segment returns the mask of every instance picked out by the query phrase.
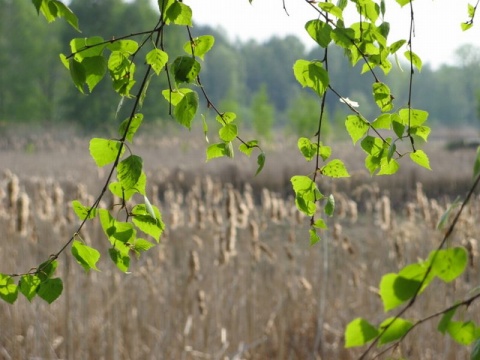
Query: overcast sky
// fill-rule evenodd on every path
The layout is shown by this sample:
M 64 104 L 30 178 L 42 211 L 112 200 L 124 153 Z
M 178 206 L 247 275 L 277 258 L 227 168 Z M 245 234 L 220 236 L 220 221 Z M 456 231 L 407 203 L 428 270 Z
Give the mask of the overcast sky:
M 304 0 L 285 0 L 285 5 L 290 16 L 287 16 L 283 8 L 282 0 L 256 0 L 250 5 L 248 0 L 183 0 L 193 9 L 193 19 L 199 24 L 206 24 L 216 27 L 220 26 L 224 29 L 230 40 L 242 40 L 255 39 L 262 42 L 275 35 L 283 37 L 288 34 L 293 34 L 299 37 L 310 48 L 316 45 L 305 31 L 304 26 L 307 21 L 316 18 L 316 14 Z M 424 63 L 429 62 L 434 68 L 443 63 L 453 64 L 455 60 L 455 51 L 461 44 L 470 43 L 480 47 L 480 17 L 472 29 L 463 33 L 460 28 L 460 23 L 467 20 L 467 0 L 418 0 L 413 2 L 415 14 L 416 28 L 416 36 L 413 41 L 413 49 L 422 59 Z M 402 39 L 407 39 L 408 35 L 410 19 L 410 9 L 408 5 L 402 8 L 393 0 L 386 0 L 387 6 L 386 20 L 391 23 L 391 32 L 389 36 L 389 43 Z

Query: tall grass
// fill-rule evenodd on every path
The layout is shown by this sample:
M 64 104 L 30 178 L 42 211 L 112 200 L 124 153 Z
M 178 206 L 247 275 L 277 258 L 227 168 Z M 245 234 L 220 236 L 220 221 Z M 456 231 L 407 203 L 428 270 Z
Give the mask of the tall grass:
M 155 179 L 149 190 L 169 227 L 160 245 L 131 264 L 131 274 L 120 273 L 106 257 L 99 264 L 100 272 L 85 273 L 69 254 L 61 255 L 58 271 L 65 283 L 64 295 L 51 306 L 36 298 L 30 303 L 22 296 L 14 305 L 0 304 L 0 359 L 300 359 L 319 358 L 320 354 L 326 359 L 355 359 L 359 349 L 344 350 L 343 330 L 348 322 L 361 315 L 376 324 L 384 318 L 377 287 L 382 274 L 398 271 L 399 267 L 426 257 L 442 236 L 434 227 L 449 203 L 445 198 L 431 199 L 426 195 L 420 183 L 412 190 L 412 196 L 405 202 L 390 199 L 389 190 L 374 184 L 349 184 L 348 192 L 334 188 L 339 214 L 328 223 L 331 231 L 322 234 L 323 245 L 308 246 L 307 221 L 295 210 L 293 200 L 283 193 L 242 183 L 238 186 L 205 175 L 189 178 L 191 185 L 184 188 L 165 179 L 182 175 L 178 173 Z M 5 273 L 28 271 L 60 248 L 75 228 L 76 220 L 67 202 L 77 197 L 87 203 L 91 197 L 86 187 L 73 180 L 54 181 L 43 178 L 23 178 L 8 171 L 0 183 L 1 271 Z M 480 198 L 476 197 L 455 233 L 451 244 L 463 244 L 470 252 L 471 265 L 454 287 L 435 282 L 407 316 L 414 319 L 434 313 L 460 299 L 478 283 L 478 253 Z M 415 329 L 396 352 L 413 359 L 466 359 L 469 351 L 437 333 L 435 320 Z M 80 234 L 84 241 L 106 253 L 107 242 L 96 219 Z M 478 304 L 472 304 L 468 316 L 479 319 Z M 116 199 L 105 199 L 106 206 L 114 204 Z

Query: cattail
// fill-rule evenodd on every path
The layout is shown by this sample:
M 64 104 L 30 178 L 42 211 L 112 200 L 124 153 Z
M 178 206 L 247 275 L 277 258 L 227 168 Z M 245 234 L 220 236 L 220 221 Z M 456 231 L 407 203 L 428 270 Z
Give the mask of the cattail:
M 198 253 L 194 250 L 190 251 L 189 263 L 190 275 L 189 279 L 190 281 L 195 280 L 193 279 L 198 280 L 200 276 L 199 277 L 200 267 L 200 262 Z
M 249 222 L 250 235 L 252 240 L 255 241 L 259 240 L 259 226 L 257 222 L 253 219 L 252 218 Z
M 269 214 L 272 206 L 271 197 L 271 195 L 268 189 L 264 188 L 263 187 L 261 196 L 262 202 L 262 209 L 264 213 Z
M 358 218 L 358 211 L 357 202 L 356 202 L 353 200 L 348 200 L 347 204 L 350 216 L 350 223 L 353 224 L 357 222 Z
M 65 218 L 64 215 L 64 205 L 65 203 L 64 198 L 64 194 L 63 190 L 58 183 L 54 183 L 53 193 L 53 197 L 54 219 L 54 223 L 57 224 L 61 222 Z
M 29 212 L 30 199 L 26 193 L 22 192 L 18 197 L 17 204 L 17 231 L 24 237 L 27 233 L 27 225 L 30 213 Z
M 341 224 L 337 223 L 335 223 L 333 227 L 333 231 L 332 234 L 333 238 L 336 242 L 340 242 L 342 234 L 342 228 Z
M 380 226 L 383 230 L 387 230 L 391 228 L 392 223 L 391 214 L 391 209 L 390 198 L 385 195 L 384 194 L 380 200 L 380 207 L 381 211 Z
M 19 187 L 19 178 L 14 174 L 9 171 L 7 171 L 7 177 L 9 178 L 7 184 L 7 197 L 8 205 L 7 203 L 8 208 L 14 210 L 16 206 L 20 190 Z
M 201 290 L 198 290 L 197 295 L 198 308 L 199 310 L 201 319 L 204 319 L 206 316 L 208 312 L 206 301 L 206 295 L 205 291 Z

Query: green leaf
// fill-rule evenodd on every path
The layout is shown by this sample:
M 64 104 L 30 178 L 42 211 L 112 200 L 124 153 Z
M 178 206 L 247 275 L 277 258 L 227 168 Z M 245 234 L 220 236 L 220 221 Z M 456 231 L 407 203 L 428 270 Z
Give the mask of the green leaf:
M 352 47 L 354 43 L 355 36 L 355 32 L 352 28 L 348 28 L 336 27 L 332 32 L 331 36 L 336 45 L 337 45 L 345 49 L 348 49 Z
M 338 7 L 331 3 L 327 2 L 319 2 L 318 5 L 321 9 L 338 18 L 338 19 L 343 20 L 343 13 L 342 9 Z
M 236 125 L 234 124 L 229 123 L 222 127 L 219 131 L 219 135 L 220 139 L 226 142 L 230 142 L 236 138 L 238 134 L 238 130 Z
M 350 176 L 347 170 L 345 165 L 342 161 L 338 159 L 334 159 L 321 168 L 320 172 L 321 170 L 322 175 L 329 177 L 336 178 L 348 177 Z
M 473 22 L 463 22 L 460 24 L 462 31 L 465 31 L 469 30 L 472 26 L 473 28 Z
M 55 271 L 58 265 L 58 261 L 56 260 L 50 261 L 52 260 L 47 260 L 38 266 L 38 268 L 36 274 L 42 282 L 51 277 Z
M 206 152 L 206 161 L 208 161 L 212 159 L 220 157 L 227 156 L 226 144 L 224 143 L 215 143 L 217 144 L 212 144 L 207 147 Z
M 13 304 L 16 300 L 18 296 L 18 288 L 14 281 L 12 277 L 8 275 L 0 273 L 0 298 L 5 301 L 11 304 Z
M 211 50 L 214 44 L 215 40 L 214 36 L 208 35 L 202 35 L 186 43 L 183 48 L 186 53 L 190 55 L 198 56 L 203 60 L 206 53 Z M 193 53 L 191 52 L 193 48 Z
M 266 158 L 265 153 L 261 152 L 257 157 L 257 164 L 258 166 L 256 171 L 255 176 L 259 174 L 262 171 L 265 164 Z
M 165 20 L 166 24 L 172 24 L 188 26 L 192 26 L 192 11 L 190 7 L 181 2 L 174 1 L 166 10 L 165 15 Z
M 407 4 L 408 4 L 413 0 L 396 0 L 397 3 L 400 4 L 401 8 L 402 7 Z
M 70 41 L 70 48 L 72 53 L 77 61 L 82 62 L 85 58 L 102 56 L 103 51 L 107 45 L 104 43 L 104 39 L 99 36 L 95 36 L 87 38 L 75 38 Z
M 201 64 L 193 58 L 188 56 L 181 56 L 176 58 L 172 65 L 172 69 L 174 76 L 175 80 L 178 84 L 181 83 L 191 83 L 195 81 L 197 77 L 201 70 Z
M 76 260 L 84 269 L 87 273 L 91 269 L 99 271 L 96 264 L 100 258 L 100 253 L 95 249 L 86 245 L 79 241 L 74 240 L 72 246 L 71 251 Z
M 130 263 L 130 259 L 128 255 L 124 254 L 123 254 L 118 250 L 114 248 L 109 248 L 108 252 L 111 259 L 119 269 L 123 272 L 128 272 L 129 267 Z
M 399 112 L 399 116 L 403 124 L 412 127 L 418 127 L 422 125 L 427 119 L 429 114 L 425 111 L 417 109 L 401 109 Z
M 391 127 L 392 123 L 391 114 L 385 113 L 383 114 L 382 114 L 373 121 L 371 125 L 374 128 L 378 130 L 381 129 L 389 130 Z
M 96 216 L 96 209 L 91 209 L 91 211 L 90 212 L 90 208 L 83 205 L 77 200 L 73 200 L 72 203 L 72 207 L 75 213 L 80 220 L 91 219 L 95 218 Z
M 369 128 L 368 122 L 359 115 L 351 115 L 346 118 L 345 125 L 347 130 L 354 144 L 364 136 L 367 132 Z
M 102 56 L 96 56 L 94 57 L 89 57 L 84 59 L 81 64 L 82 64 L 85 70 L 86 77 L 85 81 L 91 93 L 98 83 L 102 80 L 105 75 L 107 71 L 107 63 L 106 59 Z
M 322 230 L 328 229 L 328 228 L 324 220 L 320 218 L 320 219 L 315 220 L 314 224 L 313 222 L 313 227 L 319 229 L 324 229 Z
M 396 173 L 399 169 L 400 167 L 398 162 L 394 159 L 388 159 L 388 154 L 381 154 L 383 155 L 380 160 L 380 169 L 377 175 L 392 175 Z
M 81 93 L 85 93 L 83 87 L 86 82 L 86 71 L 83 65 L 79 62 L 73 58 L 72 57 L 69 61 L 69 68 L 71 77 L 74 83 L 74 84 Z
M 383 275 L 380 284 L 380 294 L 384 307 L 385 312 L 387 312 L 402 304 L 414 296 L 419 288 L 421 281 L 400 276 L 394 273 Z
M 452 319 L 458 308 L 454 308 L 444 313 L 441 319 L 437 328 L 440 333 L 445 334 Z
M 191 130 L 191 125 L 196 114 L 199 105 L 199 101 L 198 94 L 193 91 L 189 91 L 191 92 L 186 92 L 182 98 L 175 107 L 174 112 L 174 116 L 178 123 Z
M 318 147 L 316 143 L 312 143 L 308 138 L 300 137 L 297 143 L 297 146 L 300 151 L 303 155 L 307 161 L 311 161 L 318 153 Z
M 38 296 L 50 304 L 54 302 L 61 294 L 63 290 L 63 281 L 59 278 L 52 278 L 54 279 L 49 278 L 42 282 L 38 287 L 37 292 Z
M 226 112 L 216 116 L 216 120 L 221 124 L 224 125 L 228 124 L 232 122 L 236 119 L 236 114 L 232 112 Z
M 410 129 L 410 133 L 411 135 L 415 135 L 419 137 L 425 141 L 428 141 L 428 137 L 431 131 L 431 130 L 429 127 L 425 126 L 419 126 L 415 127 L 411 127 Z
M 432 263 L 432 270 L 435 275 L 445 282 L 450 282 L 452 281 L 463 273 L 468 264 L 468 254 L 464 247 L 460 247 L 450 248 L 450 249 L 434 251 L 429 255 L 429 259 Z
M 134 194 L 139 193 L 145 196 L 146 188 L 146 176 L 143 170 L 136 184 L 130 189 L 126 189 L 122 186 L 120 182 L 113 182 L 109 184 L 109 190 L 115 195 L 121 199 L 128 201 Z
M 122 40 L 116 40 L 112 42 L 107 45 L 107 48 L 113 52 L 118 52 L 124 56 L 128 57 L 129 56 L 134 54 L 138 51 L 139 47 L 139 46 L 138 42 L 130 39 L 126 39 Z
M 18 288 L 21 293 L 27 298 L 30 303 L 37 293 L 37 289 L 41 281 L 38 276 L 29 274 L 22 276 L 19 282 Z
M 320 237 L 317 232 L 316 229 L 312 228 L 308 230 L 310 231 L 309 232 L 310 244 L 312 246 L 319 242 L 321 240 Z
M 316 210 L 316 206 L 315 202 L 323 198 L 323 196 L 318 189 L 316 185 L 309 177 L 297 175 L 292 177 L 291 181 L 294 191 L 296 195 L 295 202 L 298 209 L 299 210 L 309 216 L 313 216 Z
M 130 189 L 134 187 L 137 183 L 142 173 L 143 161 L 141 157 L 135 155 L 131 155 L 125 159 L 118 164 L 117 169 L 117 177 L 121 184 L 124 189 Z
M 391 54 L 395 54 L 406 42 L 406 40 L 402 40 L 404 39 L 400 40 L 399 40 L 390 45 L 389 50 Z
M 300 84 L 304 87 L 308 87 L 314 90 L 319 96 L 323 96 L 329 84 L 329 80 L 328 73 L 323 67 L 321 62 L 317 61 L 297 60 L 293 67 L 295 77 Z
M 250 156 L 254 149 L 254 148 L 258 147 L 258 141 L 256 140 L 253 140 L 243 143 L 240 144 L 239 149 L 241 152 L 248 156 Z
M 121 147 L 121 142 L 115 140 L 111 140 L 99 138 L 91 138 L 90 143 L 89 150 L 91 155 L 98 167 L 102 167 L 110 163 L 114 162 L 117 157 Z M 124 151 L 124 147 L 122 147 L 122 154 Z
M 393 107 L 393 98 L 390 91 L 389 87 L 385 84 L 380 82 L 374 82 L 372 88 L 373 86 L 373 93 L 374 99 L 376 103 L 382 112 L 390 111 Z
M 55 5 L 57 9 L 56 13 L 56 17 L 61 17 L 65 19 L 74 29 L 80 32 L 79 26 L 78 23 L 78 19 L 75 14 L 71 11 L 71 9 L 61 2 L 56 0 L 51 0 L 51 3 Z
M 160 49 L 155 48 L 146 54 L 146 63 L 151 66 L 154 71 L 157 75 L 159 75 L 161 71 L 167 63 L 168 61 L 168 54 Z
M 134 251 L 138 253 L 147 251 L 151 248 L 155 246 L 155 245 L 151 243 L 146 240 L 141 238 L 137 238 L 135 241 L 134 246 Z
M 471 345 L 474 341 L 478 339 L 478 334 L 477 336 L 478 331 L 473 321 L 464 322 L 460 321 L 450 321 L 447 330 L 448 334 L 458 343 L 462 345 Z
M 422 66 L 422 62 L 419 56 L 413 52 L 412 52 L 409 50 L 407 50 L 404 54 L 405 58 L 410 62 L 421 72 Z
M 152 236 L 158 243 L 161 235 L 165 229 L 165 225 L 162 220 L 161 214 L 156 206 L 149 204 L 151 209 L 145 204 L 140 204 L 135 206 L 132 210 L 133 219 L 133 223 L 142 231 L 146 234 Z M 151 211 L 153 211 L 155 217 L 152 217 Z
M 380 337 L 379 341 L 379 345 L 381 345 L 392 342 L 401 338 L 413 327 L 413 323 L 404 319 L 391 317 L 382 322 L 379 328 L 380 332 L 381 331 L 388 326 L 388 328 Z
M 305 26 L 306 30 L 313 40 L 317 42 L 321 47 L 326 48 L 331 41 L 331 33 L 332 29 L 330 25 L 318 19 L 312 20 L 307 22 Z
M 136 113 L 132 118 L 126 134 L 126 136 L 125 133 L 127 127 L 129 123 L 130 118 L 125 119 L 121 124 L 119 128 L 119 135 L 123 137 L 124 135 L 126 140 L 130 142 L 131 143 L 133 142 L 133 138 L 136 133 L 141 125 L 143 121 L 143 114 L 139 113 Z
M 410 153 L 410 157 L 412 161 L 413 161 L 419 165 L 429 170 L 431 170 L 429 162 L 429 159 L 426 153 L 422 150 L 417 150 L 414 152 Z
M 356 318 L 347 325 L 345 332 L 345 347 L 348 348 L 362 346 L 366 344 L 375 338 L 378 334 L 377 329 L 366 320 L 361 318 Z
M 329 217 L 333 216 L 333 215 L 335 208 L 335 200 L 333 194 L 330 194 L 327 198 L 327 202 L 326 202 L 324 210 L 326 215 L 331 216 Z

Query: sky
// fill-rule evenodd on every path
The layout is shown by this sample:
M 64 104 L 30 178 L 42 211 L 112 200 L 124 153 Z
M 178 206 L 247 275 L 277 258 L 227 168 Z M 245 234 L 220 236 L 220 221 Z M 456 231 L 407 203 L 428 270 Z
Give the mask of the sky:
M 309 50 L 317 44 L 309 36 L 303 28 L 307 21 L 317 18 L 316 13 L 304 0 L 284 0 L 288 15 L 283 8 L 283 0 L 254 0 L 250 5 L 248 0 L 183 0 L 192 8 L 194 23 L 222 28 L 227 36 L 232 42 L 238 40 L 244 42 L 250 39 L 254 39 L 260 42 L 266 41 L 273 36 L 283 37 L 289 34 L 295 35 L 301 39 Z M 458 47 L 466 43 L 480 47 L 480 22 L 464 33 L 460 27 L 460 23 L 468 20 L 467 9 L 468 0 L 417 0 L 413 2 L 415 18 L 415 34 L 412 50 L 419 55 L 424 63 L 429 63 L 433 68 L 437 68 L 442 64 L 454 64 L 457 59 L 455 53 Z M 385 18 L 391 25 L 391 31 L 389 37 L 389 43 L 402 39 L 408 39 L 410 20 L 410 8 L 408 4 L 402 8 L 393 0 L 386 0 L 387 10 Z

